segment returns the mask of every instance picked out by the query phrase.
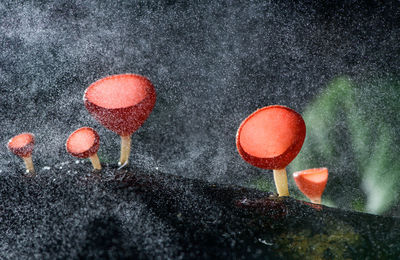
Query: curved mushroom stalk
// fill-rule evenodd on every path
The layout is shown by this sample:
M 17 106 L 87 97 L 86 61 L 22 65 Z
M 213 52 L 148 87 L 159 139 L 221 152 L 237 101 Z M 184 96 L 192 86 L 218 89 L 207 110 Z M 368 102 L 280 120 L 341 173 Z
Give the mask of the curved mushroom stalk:
M 246 118 L 241 124 L 238 130 L 236 138 L 236 145 L 239 153 L 244 160 L 252 165 L 260 168 L 273 170 L 275 183 L 279 196 L 289 196 L 287 180 L 286 167 L 297 155 L 301 149 L 306 135 L 306 127 L 303 118 L 295 111 L 287 107 L 278 105 L 273 105 L 262 108 L 256 111 Z
M 13 153 L 18 156 L 22 158 L 25 164 L 26 168 L 27 176 L 31 177 L 35 176 L 35 171 L 32 159 L 32 154 L 34 146 L 35 140 L 34 135 L 31 133 L 22 133 L 10 139 L 7 145 L 8 149 Z
M 309 198 L 312 203 L 321 204 L 321 198 L 328 180 L 328 168 L 315 168 L 313 169 L 309 169 L 293 173 L 293 177 L 298 188 L 305 196 Z
M 287 177 L 286 168 L 282 168 L 284 169 L 274 169 L 273 172 L 274 180 L 277 191 L 280 197 L 281 196 L 289 196 L 288 185 Z
M 129 136 L 121 136 L 121 146 L 120 159 L 118 163 L 118 164 L 120 167 L 121 168 L 127 165 L 129 158 L 131 147 L 131 135 L 127 135 Z
M 131 136 L 144 122 L 148 117 L 154 107 L 156 99 L 156 93 L 153 85 L 148 79 L 142 76 L 133 74 L 122 74 L 107 77 L 99 80 L 90 85 L 86 90 L 84 96 L 85 106 L 91 115 L 104 126 L 114 132 L 121 136 L 121 150 L 120 159 L 118 164 L 123 166 L 127 164 L 130 154 L 131 140 Z
M 100 139 L 98 133 L 93 129 L 89 127 L 82 127 L 73 132 L 68 138 L 66 142 L 66 148 L 67 152 L 76 157 L 81 158 L 90 158 L 94 170 L 100 170 L 102 169 L 97 153 L 100 143 Z

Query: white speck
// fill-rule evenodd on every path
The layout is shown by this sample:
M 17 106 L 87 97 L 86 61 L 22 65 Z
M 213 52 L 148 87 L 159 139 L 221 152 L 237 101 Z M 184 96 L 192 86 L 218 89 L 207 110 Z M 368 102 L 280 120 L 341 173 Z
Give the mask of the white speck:
M 155 167 L 155 170 L 159 170 L 159 168 L 157 167 Z
M 52 168 L 48 166 L 44 166 L 43 169 L 44 170 L 50 170 Z
M 263 244 L 270 246 L 274 245 L 272 244 L 274 243 L 271 243 L 259 238 L 258 241 Z
M 79 164 L 80 162 L 81 161 L 77 160 L 76 159 L 75 164 Z

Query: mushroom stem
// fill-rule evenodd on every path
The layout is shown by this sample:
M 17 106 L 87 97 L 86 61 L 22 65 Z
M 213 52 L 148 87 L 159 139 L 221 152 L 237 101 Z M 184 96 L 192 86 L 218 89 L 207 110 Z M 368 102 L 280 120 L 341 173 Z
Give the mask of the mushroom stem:
M 91 156 L 89 158 L 91 162 L 94 169 L 95 170 L 100 170 L 102 169 L 99 158 L 96 152 L 95 154 L 94 154 Z
M 22 157 L 23 160 L 25 164 L 27 172 L 32 174 L 36 173 L 35 172 L 33 164 L 32 157 L 30 156 L 26 156 L 28 157 Z
M 286 169 L 284 168 L 282 169 L 275 169 L 273 170 L 275 185 L 277 189 L 279 196 L 289 196 L 288 186 Z
M 129 158 L 131 146 L 131 135 L 127 135 L 129 136 L 121 136 L 121 150 L 120 159 L 118 164 L 119 166 L 123 166 L 127 164 Z

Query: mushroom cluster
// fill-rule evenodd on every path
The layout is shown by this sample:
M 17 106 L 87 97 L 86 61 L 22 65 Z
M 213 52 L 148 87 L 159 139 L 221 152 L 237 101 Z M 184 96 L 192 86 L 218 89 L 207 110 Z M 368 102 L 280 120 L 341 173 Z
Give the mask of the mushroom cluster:
M 300 114 L 290 108 L 279 105 L 273 105 L 259 109 L 250 115 L 240 124 L 236 137 L 236 146 L 241 157 L 248 163 L 260 168 L 273 170 L 275 184 L 279 196 L 289 196 L 286 167 L 297 155 L 300 151 L 306 136 L 306 125 Z M 156 102 L 156 93 L 153 84 L 145 77 L 134 74 L 122 74 L 105 77 L 91 84 L 84 93 L 84 104 L 89 113 L 101 124 L 108 129 L 118 134 L 121 138 L 121 150 L 118 165 L 122 167 L 126 166 L 129 160 L 131 145 L 131 137 L 134 132 L 141 127 L 150 114 Z M 90 158 L 94 170 L 100 171 L 102 167 L 97 152 L 100 145 L 100 137 L 94 129 L 89 127 L 82 127 L 71 133 L 66 142 L 66 151 L 77 158 Z M 322 194 L 328 179 L 328 172 L 326 168 L 319 168 L 297 172 L 293 174 L 295 182 L 300 190 L 314 203 L 320 203 Z M 35 140 L 32 133 L 23 133 L 12 138 L 8 143 L 8 149 L 23 159 L 29 176 L 34 176 L 35 172 L 31 156 Z
M 121 74 L 106 77 L 95 82 L 88 87 L 84 94 L 84 105 L 92 116 L 104 126 L 121 136 L 121 148 L 120 159 L 118 163 L 122 168 L 127 165 L 130 153 L 131 141 L 131 135 L 141 126 L 151 113 L 156 101 L 156 93 L 153 84 L 146 78 L 142 76 L 134 74 Z M 101 171 L 101 165 L 97 153 L 100 143 L 100 138 L 97 132 L 93 128 L 87 127 L 82 127 L 71 133 L 66 142 L 66 151 L 77 158 L 88 158 L 91 160 L 94 170 Z M 34 140 L 33 134 L 27 133 L 23 133 L 12 138 L 8 143 L 9 150 L 23 159 L 29 176 L 34 176 L 34 168 L 31 155 L 33 150 Z

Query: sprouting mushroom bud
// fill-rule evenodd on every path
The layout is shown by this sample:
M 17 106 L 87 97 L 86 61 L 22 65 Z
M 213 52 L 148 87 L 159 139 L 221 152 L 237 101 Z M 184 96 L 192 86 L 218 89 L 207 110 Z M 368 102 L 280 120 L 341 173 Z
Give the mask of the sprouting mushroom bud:
M 306 127 L 303 118 L 295 111 L 287 107 L 278 105 L 273 105 L 262 108 L 256 111 L 246 118 L 241 124 L 238 130 L 236 138 L 236 145 L 239 153 L 244 160 L 252 165 L 260 168 L 273 170 L 275 185 L 277 189 L 279 196 L 289 196 L 287 180 L 286 167 L 297 155 L 301 149 L 306 135 Z
M 321 198 L 328 180 L 328 168 L 315 168 L 313 169 L 309 169 L 293 173 L 293 177 L 298 188 L 305 196 L 309 198 L 312 203 L 321 204 Z
M 98 157 L 97 152 L 99 148 L 100 140 L 98 133 L 93 129 L 89 127 L 82 127 L 73 132 L 68 138 L 66 142 L 66 150 L 72 155 L 79 158 L 89 158 L 93 166 L 94 170 L 101 170 L 101 165 Z
M 86 90 L 84 96 L 84 100 L 85 106 L 91 115 L 104 126 L 121 136 L 121 149 L 119 165 L 124 167 L 128 162 L 131 145 L 131 136 L 144 122 L 148 117 L 154 107 L 156 99 L 156 93 L 153 85 L 148 79 L 142 76 L 133 74 L 122 74 L 107 77 L 99 80 L 90 85 Z
M 15 154 L 22 158 L 25 164 L 27 173 L 29 173 L 28 177 L 29 176 L 34 176 L 35 172 L 31 154 L 32 154 L 34 146 L 35 140 L 34 135 L 30 133 L 22 133 L 10 139 L 7 146 L 10 151 Z

